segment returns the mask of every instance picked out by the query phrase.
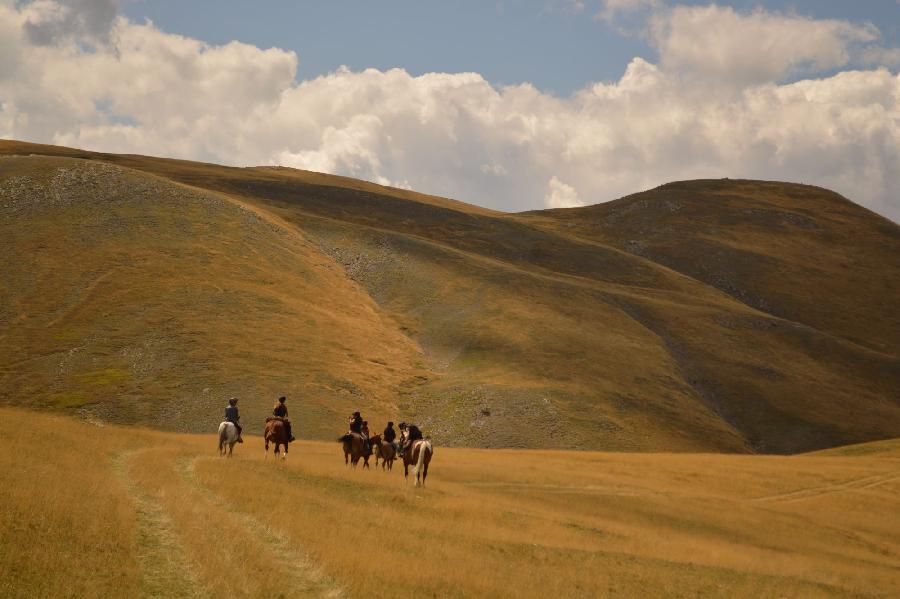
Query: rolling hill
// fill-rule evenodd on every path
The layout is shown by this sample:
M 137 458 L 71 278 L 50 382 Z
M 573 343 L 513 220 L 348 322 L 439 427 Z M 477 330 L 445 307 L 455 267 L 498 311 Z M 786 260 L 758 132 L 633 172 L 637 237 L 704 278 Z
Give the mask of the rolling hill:
M 275 167 L 238 168 L 141 156 L 107 154 L 0 140 L 0 404 L 76 411 L 90 418 L 186 431 L 207 431 L 218 422 L 225 397 L 239 395 L 244 419 L 254 431 L 277 396 L 284 393 L 305 437 L 326 438 L 343 429 L 346 413 L 358 407 L 379 427 L 386 418 L 416 420 L 441 444 L 652 451 L 796 452 L 900 436 L 900 227 L 825 189 L 795 184 L 730 180 L 679 182 L 594 207 L 515 214 L 498 213 L 455 201 L 333 176 Z

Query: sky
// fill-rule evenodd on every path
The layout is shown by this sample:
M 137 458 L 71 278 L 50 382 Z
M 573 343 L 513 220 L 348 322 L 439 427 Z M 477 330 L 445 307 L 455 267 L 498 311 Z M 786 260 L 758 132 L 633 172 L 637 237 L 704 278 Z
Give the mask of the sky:
M 577 206 L 606 201 L 670 181 L 696 178 L 741 177 L 794 181 L 826 186 L 898 222 L 900 215 L 900 0 L 834 0 L 678 2 L 659 0 L 384 1 L 78 0 L 0 1 L 0 136 L 104 151 L 141 153 L 240 165 L 277 164 L 356 177 L 508 211 Z

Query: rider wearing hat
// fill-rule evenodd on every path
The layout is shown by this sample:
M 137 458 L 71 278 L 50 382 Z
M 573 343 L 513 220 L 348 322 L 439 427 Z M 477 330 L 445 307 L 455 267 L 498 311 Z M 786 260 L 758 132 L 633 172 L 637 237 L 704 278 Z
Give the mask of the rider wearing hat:
M 237 438 L 238 443 L 243 443 L 241 436 L 242 428 L 238 421 L 240 420 L 239 411 L 237 407 L 238 400 L 235 396 L 229 399 L 229 404 L 225 409 L 225 421 L 233 423 L 236 427 L 238 439 Z
M 295 437 L 292 435 L 291 428 L 291 424 L 288 418 L 288 410 L 285 404 L 286 397 L 282 396 L 278 400 L 273 409 L 273 415 L 281 418 L 285 426 L 286 433 L 290 441 L 295 441 Z

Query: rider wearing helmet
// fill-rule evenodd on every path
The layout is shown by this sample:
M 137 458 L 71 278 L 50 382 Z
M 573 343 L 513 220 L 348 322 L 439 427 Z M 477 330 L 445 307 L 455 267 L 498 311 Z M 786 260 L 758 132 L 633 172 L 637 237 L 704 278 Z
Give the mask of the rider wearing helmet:
M 285 431 L 290 441 L 295 441 L 295 438 L 292 434 L 290 421 L 288 417 L 288 410 L 285 404 L 287 398 L 283 396 L 278 399 L 278 400 L 273 409 L 273 415 L 281 418 L 285 426 Z
M 363 420 L 361 416 L 359 411 L 355 411 L 350 417 L 349 422 L 349 431 L 353 433 L 361 434 Z
M 239 411 L 237 406 L 238 400 L 235 396 L 229 399 L 229 404 L 225 409 L 225 421 L 230 422 L 234 425 L 237 431 L 238 443 L 243 443 L 241 436 L 242 428 L 238 421 L 240 420 Z
M 394 423 L 391 421 L 389 421 L 383 433 L 383 439 L 391 445 L 394 449 L 395 453 L 398 453 L 399 447 L 395 442 L 397 434 L 394 428 L 393 429 Z

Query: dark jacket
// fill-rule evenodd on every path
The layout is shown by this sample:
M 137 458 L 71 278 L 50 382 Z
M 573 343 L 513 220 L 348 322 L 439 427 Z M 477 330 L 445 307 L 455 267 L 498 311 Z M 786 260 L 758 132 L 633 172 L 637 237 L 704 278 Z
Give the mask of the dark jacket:
M 239 421 L 239 412 L 237 406 L 227 406 L 225 410 L 225 420 L 237 424 Z
M 285 404 L 279 402 L 273 409 L 273 414 L 278 417 L 287 418 L 288 416 L 288 410 Z
M 358 418 L 351 419 L 349 427 L 351 432 L 361 433 L 362 421 L 362 417 L 356 417 Z
M 392 427 L 388 427 L 384 429 L 383 439 L 389 443 L 392 443 L 396 438 L 396 430 Z
M 411 441 L 418 440 L 424 438 L 419 428 L 415 425 L 407 425 L 407 440 Z

